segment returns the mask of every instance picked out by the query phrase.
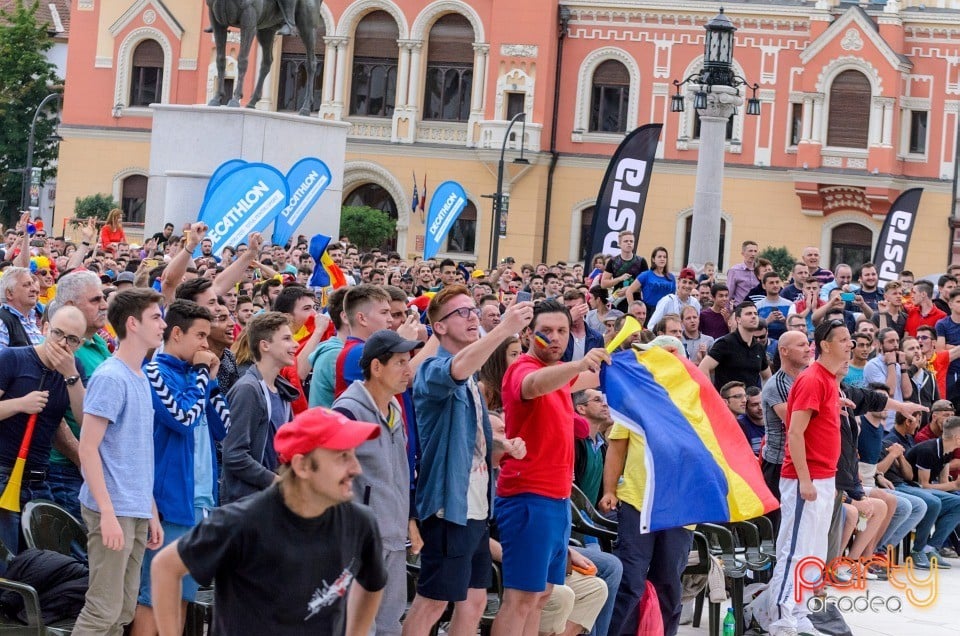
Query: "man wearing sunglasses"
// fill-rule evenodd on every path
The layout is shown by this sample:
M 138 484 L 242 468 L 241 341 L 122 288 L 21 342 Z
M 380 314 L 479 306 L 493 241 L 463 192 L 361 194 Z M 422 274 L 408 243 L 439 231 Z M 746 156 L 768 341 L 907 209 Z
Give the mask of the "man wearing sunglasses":
M 32 430 L 21 487 L 15 494 L 22 505 L 34 499 L 53 499 L 46 479 L 51 447 L 67 408 L 82 410 L 84 392 L 74 355 L 81 343 L 86 327 L 83 314 L 74 307 L 60 307 L 46 325 L 44 342 L 31 347 L 8 347 L 0 351 L 0 493 L 6 488 L 32 416 L 36 416 Z M 0 540 L 15 555 L 19 550 L 20 513 L 0 508 Z

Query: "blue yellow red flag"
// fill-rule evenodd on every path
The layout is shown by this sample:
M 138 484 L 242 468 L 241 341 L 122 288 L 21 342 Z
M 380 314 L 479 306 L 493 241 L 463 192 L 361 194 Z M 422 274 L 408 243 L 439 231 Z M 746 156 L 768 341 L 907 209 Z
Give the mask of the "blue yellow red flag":
M 642 531 L 649 532 L 703 522 L 719 523 L 751 519 L 776 509 L 780 506 L 765 484 L 759 464 L 737 422 L 706 376 L 688 360 L 681 359 L 658 347 L 644 351 L 633 349 L 613 353 L 612 364 L 603 366 L 601 381 L 614 421 L 644 438 L 646 451 L 643 460 L 647 475 L 641 509 Z
M 336 289 L 347 284 L 346 277 L 340 268 L 333 261 L 326 250 L 332 238 L 318 233 L 310 240 L 309 252 L 316 263 L 313 274 L 309 283 L 311 287 L 332 287 Z

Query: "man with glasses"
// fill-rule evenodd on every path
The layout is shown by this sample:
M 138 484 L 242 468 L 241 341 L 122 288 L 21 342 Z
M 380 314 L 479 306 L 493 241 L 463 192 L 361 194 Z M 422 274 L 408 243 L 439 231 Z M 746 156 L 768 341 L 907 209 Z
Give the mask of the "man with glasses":
M 69 407 L 81 413 L 84 393 L 74 354 L 82 341 L 86 328 L 83 314 L 74 307 L 61 307 L 46 324 L 46 340 L 40 344 L 28 347 L 7 347 L 0 351 L 0 412 L 4 413 L 0 425 L 0 493 L 7 486 L 31 417 L 36 416 L 20 489 L 16 494 L 21 505 L 35 499 L 53 499 L 46 479 L 50 453 L 55 435 L 60 428 L 62 418 Z M 0 540 L 14 554 L 19 553 L 20 513 L 0 508 Z
M 110 347 L 98 332 L 107 324 L 107 301 L 102 291 L 102 283 L 95 273 L 81 270 L 64 275 L 59 279 L 55 299 L 47 310 L 49 316 L 55 313 L 58 307 L 74 307 L 82 313 L 86 325 L 81 344 L 75 353 L 80 366 L 81 382 L 85 386 L 91 374 L 105 361 L 111 357 Z M 80 471 L 79 448 L 80 424 L 72 408 L 67 411 L 54 443 L 54 449 L 51 453 L 48 479 L 54 501 L 80 520 L 81 516 L 79 494 L 83 479 Z
M 424 545 L 416 595 L 402 627 L 405 635 L 427 635 L 451 601 L 455 606 L 449 633 L 475 633 L 485 607 L 492 568 L 489 543 L 491 448 L 493 441 L 489 417 L 475 375 L 500 344 L 528 325 L 534 313 L 531 302 L 516 303 L 505 312 L 500 323 L 480 339 L 479 313 L 466 286 L 447 285 L 431 299 L 427 312 L 438 346 L 436 354 L 423 361 L 416 373 L 412 390 L 422 457 L 416 492 L 416 506 Z M 521 441 L 507 439 L 503 448 L 510 457 L 523 457 L 526 451 Z

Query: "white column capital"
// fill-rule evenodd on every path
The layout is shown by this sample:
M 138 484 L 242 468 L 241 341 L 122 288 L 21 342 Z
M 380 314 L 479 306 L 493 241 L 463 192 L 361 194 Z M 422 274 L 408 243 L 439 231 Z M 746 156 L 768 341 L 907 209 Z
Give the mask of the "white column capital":
M 401 39 L 397 41 L 399 47 L 410 51 L 422 49 L 424 42 L 423 40 Z
M 484 55 L 488 54 L 490 49 L 490 45 L 486 43 L 474 43 L 472 46 L 475 53 L 479 54 Z
M 350 38 L 346 36 L 325 36 L 324 39 L 325 44 L 339 48 L 345 48 L 349 42 Z

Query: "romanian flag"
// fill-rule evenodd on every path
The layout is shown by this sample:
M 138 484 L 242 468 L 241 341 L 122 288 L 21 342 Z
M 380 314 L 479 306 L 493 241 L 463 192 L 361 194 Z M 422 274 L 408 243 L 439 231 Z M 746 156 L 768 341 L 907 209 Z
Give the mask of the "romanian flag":
M 613 354 L 611 365 L 603 367 L 602 383 L 614 421 L 645 438 L 646 485 L 642 507 L 642 531 L 649 532 L 703 522 L 725 522 L 747 520 L 777 509 L 779 504 L 766 486 L 758 463 L 736 420 L 708 379 L 695 365 L 658 347 L 646 351 L 628 350 Z
M 331 237 L 319 234 L 312 237 L 309 248 L 309 253 L 317 264 L 309 283 L 311 287 L 332 287 L 336 289 L 344 286 L 348 283 L 341 269 L 333 262 L 326 249 L 331 241 Z

